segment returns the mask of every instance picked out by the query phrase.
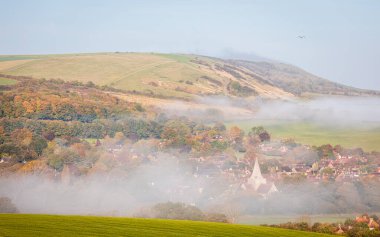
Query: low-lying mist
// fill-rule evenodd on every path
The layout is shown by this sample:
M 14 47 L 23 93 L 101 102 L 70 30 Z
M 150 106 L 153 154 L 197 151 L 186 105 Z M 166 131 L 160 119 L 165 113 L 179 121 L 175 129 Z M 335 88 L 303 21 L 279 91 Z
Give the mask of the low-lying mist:
M 364 97 L 324 97 L 305 101 L 267 101 L 256 104 L 259 108 L 255 118 L 259 119 L 286 120 L 296 120 L 316 122 L 331 124 L 344 124 L 353 125 L 357 124 L 360 125 L 364 123 L 380 123 L 380 98 Z
M 192 174 L 188 167 L 181 165 L 174 159 L 167 157 L 161 157 L 156 162 L 142 165 L 135 169 L 129 173 L 125 172 L 124 167 L 119 167 L 106 172 L 95 172 L 86 176 L 78 177 L 62 172 L 53 178 L 35 175 L 13 175 L 7 178 L 0 178 L 0 196 L 10 197 L 17 207 L 21 212 L 30 213 L 89 214 L 108 215 L 112 214 L 121 215 L 131 215 L 140 208 L 152 205 L 156 203 L 169 201 L 195 204 L 200 202 L 200 192 L 201 188 L 205 188 L 207 184 L 202 178 L 195 179 L 191 179 Z
M 85 176 L 76 176 L 63 172 L 59 173 L 54 177 L 48 177 L 41 175 L 14 175 L 0 179 L 0 196 L 9 197 L 21 213 L 29 213 L 70 214 L 95 215 L 138 216 L 141 210 L 149 208 L 158 203 L 169 202 L 180 202 L 196 206 L 206 211 L 223 213 L 231 218 L 236 218 L 241 215 L 290 214 L 296 215 L 357 212 L 380 211 L 378 190 L 379 182 L 353 182 L 337 183 L 325 181 L 317 183 L 310 182 L 292 183 L 276 183 L 280 191 L 264 197 L 240 188 L 243 181 L 232 181 L 214 172 L 205 170 L 197 173 L 197 167 L 181 161 L 181 158 L 162 154 L 156 161 L 143 164 L 128 172 L 121 166 L 106 172 L 93 172 Z
M 109 215 L 134 216 L 142 209 L 164 202 L 181 202 L 196 206 L 204 210 L 216 210 L 227 215 L 260 214 L 311 214 L 380 211 L 378 190 L 379 182 L 366 183 L 359 180 L 351 182 L 337 183 L 326 181 L 301 183 L 296 185 L 277 182 L 279 192 L 264 198 L 256 194 L 244 191 L 241 187 L 245 179 L 229 179 L 223 174 L 227 170 L 236 169 L 238 162 L 228 167 L 219 167 L 216 162 L 200 171 L 196 162 L 191 162 L 179 151 L 168 153 L 158 152 L 147 144 L 140 152 L 149 153 L 153 158 L 135 165 L 121 162 L 109 170 L 92 168 L 90 172 L 84 175 L 74 175 L 70 170 L 59 172 L 49 176 L 16 173 L 7 177 L 0 177 L 0 195 L 11 199 L 21 213 L 77 214 L 90 215 Z M 192 110 L 187 113 L 172 114 L 172 116 L 197 116 L 207 121 L 237 119 L 235 114 L 230 114 L 231 110 L 222 110 L 223 106 L 242 109 L 253 112 L 248 119 L 309 121 L 327 124 L 340 124 L 358 125 L 369 122 L 377 125 L 380 121 L 380 98 L 341 98 L 325 98 L 303 101 L 295 101 L 251 100 L 219 98 L 203 98 L 199 103 L 208 105 L 207 117 L 203 114 L 205 110 Z M 180 111 L 182 104 L 177 104 L 175 108 Z M 122 155 L 114 159 L 124 159 Z M 183 107 L 183 112 L 189 109 Z M 208 160 L 213 160 L 212 155 Z M 133 160 L 132 156 L 127 158 Z
M 311 99 L 296 100 L 292 99 L 287 100 L 283 99 L 269 99 L 257 98 L 253 99 L 235 98 L 230 98 L 222 96 L 215 96 L 213 97 L 201 97 L 195 101 L 204 107 L 190 107 L 179 102 L 165 108 L 164 111 L 171 116 L 176 116 L 180 115 L 185 116 L 206 122 L 221 121 L 254 120 L 292 121 L 303 121 L 317 123 L 326 125 L 369 126 L 378 126 L 380 122 L 380 98 L 374 97 L 337 97 L 319 97 Z

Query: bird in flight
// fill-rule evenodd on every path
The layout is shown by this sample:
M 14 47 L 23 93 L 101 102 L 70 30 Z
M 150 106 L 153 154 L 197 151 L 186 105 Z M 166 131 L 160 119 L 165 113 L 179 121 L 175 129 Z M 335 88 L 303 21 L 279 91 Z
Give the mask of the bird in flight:
M 299 35 L 298 38 L 303 39 L 306 37 L 303 35 Z

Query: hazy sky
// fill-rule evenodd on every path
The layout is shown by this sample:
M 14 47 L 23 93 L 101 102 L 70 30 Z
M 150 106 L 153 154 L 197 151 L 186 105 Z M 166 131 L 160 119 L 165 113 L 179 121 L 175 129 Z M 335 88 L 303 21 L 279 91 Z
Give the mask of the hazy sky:
M 61 1 L 39 0 L 0 0 L 0 54 L 35 54 L 81 52 L 118 51 L 142 51 L 195 53 L 216 56 L 256 54 L 268 58 L 290 63 L 298 66 L 325 78 L 361 88 L 380 89 L 380 0 L 317 0 L 313 1 L 297 0 L 275 0 L 225 1 L 219 0 L 211 1 L 201 0 L 197 1 L 165 0 L 108 1 L 84 0 Z M 299 39 L 297 35 L 306 35 L 305 39 Z

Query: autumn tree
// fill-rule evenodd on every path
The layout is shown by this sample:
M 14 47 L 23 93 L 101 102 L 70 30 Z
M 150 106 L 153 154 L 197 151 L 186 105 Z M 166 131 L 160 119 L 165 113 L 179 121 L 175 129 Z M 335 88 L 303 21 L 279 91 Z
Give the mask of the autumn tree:
M 22 129 L 17 129 L 12 132 L 11 134 L 11 138 L 14 143 L 23 146 L 29 146 L 31 143 L 33 138 L 33 134 L 32 133 L 29 129 L 25 128 L 20 128 Z
M 243 139 L 244 135 L 244 131 L 237 127 L 238 126 L 234 126 L 229 129 L 229 136 L 230 140 L 234 143 L 241 143 Z
M 188 139 L 191 135 L 191 131 L 187 124 L 181 121 L 177 120 L 170 120 L 165 124 L 163 128 L 163 132 L 161 134 L 161 138 L 168 141 L 170 145 L 174 146 L 175 147 L 180 147 L 184 146 L 188 144 Z

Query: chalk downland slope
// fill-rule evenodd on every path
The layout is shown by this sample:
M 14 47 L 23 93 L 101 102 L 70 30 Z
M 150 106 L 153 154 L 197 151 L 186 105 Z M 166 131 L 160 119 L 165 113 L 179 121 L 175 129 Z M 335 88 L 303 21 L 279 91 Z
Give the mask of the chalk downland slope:
M 287 237 L 330 236 L 329 235 L 267 227 L 227 224 L 187 221 L 166 220 L 105 217 L 75 216 L 41 215 L 9 214 L 0 214 L 0 236 L 76 236 L 143 236 L 147 237 L 152 236 L 209 236 L 220 237 L 237 236 L 242 237 L 246 236 L 275 237 L 280 236 Z
M 128 91 L 134 91 L 150 95 L 156 95 L 181 98 L 192 98 L 198 95 L 223 95 L 241 97 L 261 96 L 271 98 L 290 98 L 305 95 L 331 94 L 338 95 L 372 95 L 380 92 L 357 89 L 331 82 L 313 75 L 293 66 L 281 63 L 253 62 L 238 60 L 226 60 L 194 55 L 144 53 L 99 53 L 93 54 L 42 55 L 30 56 L 0 56 L 0 74 L 22 76 L 27 76 L 50 79 L 59 78 L 64 80 L 86 82 L 91 81 L 98 85 L 105 85 Z

